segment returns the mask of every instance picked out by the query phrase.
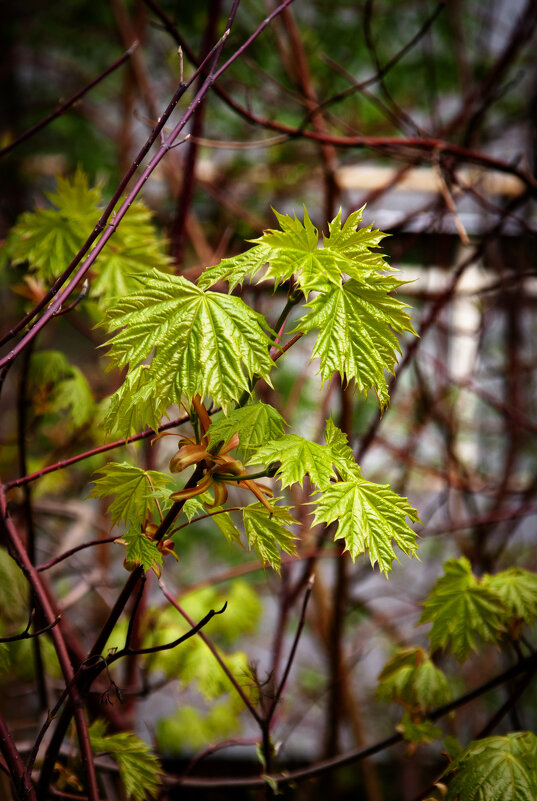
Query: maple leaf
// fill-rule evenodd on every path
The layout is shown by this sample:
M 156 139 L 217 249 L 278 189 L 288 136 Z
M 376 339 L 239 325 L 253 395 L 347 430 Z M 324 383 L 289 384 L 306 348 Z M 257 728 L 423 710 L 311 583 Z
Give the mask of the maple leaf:
M 82 246 L 88 234 L 94 226 L 99 214 L 97 206 L 101 196 L 100 188 L 96 187 L 90 189 L 87 178 L 82 170 L 78 167 L 72 180 L 59 177 L 57 181 L 57 191 L 46 194 L 54 208 L 39 209 L 21 214 L 15 226 L 11 230 L 2 249 L 1 262 L 10 261 L 14 266 L 28 261 L 30 269 L 47 281 L 55 278 L 62 272 Z
M 268 327 L 263 317 L 248 307 L 240 298 L 212 292 L 204 292 L 183 278 L 153 271 L 139 280 L 143 289 L 118 301 L 108 310 L 105 320 L 108 330 L 121 329 L 110 341 L 112 360 L 121 367 L 129 363 L 132 369 L 154 352 L 150 373 L 157 391 L 170 403 L 180 400 L 182 392 L 190 398 L 197 394 L 210 397 L 227 410 L 232 401 L 238 401 L 244 391 L 250 391 L 249 381 L 257 374 L 270 383 L 269 373 L 273 364 L 268 352 L 272 341 L 265 332 Z
M 139 566 L 145 571 L 153 569 L 160 578 L 160 567 L 163 563 L 161 551 L 158 548 L 156 543 L 149 539 L 146 533 L 138 531 L 129 531 L 115 542 L 126 546 L 125 567 L 129 570 Z
M 417 550 L 416 535 L 406 521 L 406 516 L 413 522 L 418 520 L 417 512 L 407 500 L 394 493 L 388 485 L 375 484 L 356 474 L 347 480 L 333 484 L 326 488 L 316 500 L 317 506 L 315 513 L 314 524 L 324 523 L 329 524 L 337 521 L 338 527 L 334 539 L 344 539 L 346 547 L 353 559 L 367 550 L 372 565 L 378 564 L 381 571 L 387 575 L 396 556 L 392 542 L 394 541 L 406 555 L 415 555 Z
M 401 704 L 409 710 L 413 710 L 418 706 L 424 714 L 430 708 L 448 703 L 452 698 L 451 688 L 445 674 L 433 664 L 428 653 L 422 648 L 416 647 L 398 648 L 395 655 L 385 665 L 378 678 L 379 683 L 376 694 L 378 698 L 390 702 L 394 701 Z
M 149 796 L 154 797 L 160 785 L 159 774 L 162 770 L 161 764 L 148 745 L 132 732 L 120 732 L 109 735 L 105 734 L 106 729 L 103 721 L 97 720 L 90 726 L 89 731 L 91 746 L 95 754 L 108 754 L 117 763 L 121 780 L 125 788 L 127 798 L 136 801 L 143 801 Z
M 149 365 L 140 365 L 128 373 L 123 383 L 113 395 L 105 401 L 105 408 L 103 422 L 108 433 L 120 432 L 124 438 L 139 431 L 147 426 L 156 431 L 168 406 L 164 393 L 159 393 L 150 373 Z
M 68 411 L 74 426 L 78 427 L 88 422 L 91 418 L 95 409 L 95 405 L 91 391 L 87 381 L 81 370 L 77 367 L 70 364 L 64 355 L 59 351 L 45 350 L 33 354 L 31 359 L 29 381 L 29 392 L 33 400 L 35 410 L 38 414 L 57 413 Z
M 243 406 L 231 411 L 228 415 L 217 418 L 213 418 L 208 431 L 211 447 L 220 442 L 227 443 L 235 433 L 239 434 L 240 450 L 247 456 L 269 440 L 275 440 L 284 435 L 284 421 L 278 411 L 268 404 L 258 402 Z
M 279 463 L 276 474 L 284 488 L 298 482 L 301 487 L 305 476 L 309 475 L 311 482 L 319 488 L 327 487 L 334 474 L 332 466 L 332 454 L 328 447 L 309 441 L 296 434 L 282 435 L 279 439 L 268 442 L 258 449 L 248 464 L 262 464 L 269 465 Z
M 330 450 L 333 464 L 343 480 L 351 479 L 356 476 L 361 477 L 362 475 L 360 468 L 355 459 L 352 450 L 349 446 L 347 437 L 334 423 L 331 417 L 326 422 L 324 435 L 326 444 Z
M 365 395 L 372 387 L 376 393 L 381 407 L 387 406 L 389 398 L 385 372 L 393 374 L 400 348 L 394 332 L 414 331 L 404 303 L 390 296 L 390 292 L 405 283 L 391 276 L 377 275 L 369 275 L 367 285 L 351 280 L 322 292 L 312 301 L 306 305 L 311 311 L 299 320 L 294 330 L 306 333 L 319 328 L 319 333 L 312 352 L 312 358 L 319 357 L 322 382 L 330 380 L 335 373 L 339 373 L 342 379 L 348 381 L 354 379 L 358 389 Z
M 494 575 L 484 574 L 482 582 L 484 587 L 497 595 L 501 600 L 512 616 L 519 618 L 529 624 L 533 623 L 537 618 L 537 574 L 520 568 L 511 568 Z
M 281 567 L 281 559 L 280 550 L 293 556 L 296 552 L 294 541 L 295 537 L 287 526 L 297 523 L 290 513 L 290 507 L 280 506 L 274 506 L 271 515 L 261 503 L 256 503 L 243 508 L 243 520 L 248 546 L 254 549 L 261 563 L 267 563 L 279 574 Z
M 117 298 L 126 296 L 140 288 L 138 278 L 153 268 L 165 273 L 171 264 L 171 259 L 166 251 L 165 241 L 158 237 L 152 221 L 152 212 L 138 199 L 130 208 L 97 260 L 94 270 L 96 274 L 91 286 L 91 295 L 101 301 L 102 305 L 106 307 Z
M 169 475 L 155 471 L 149 470 L 145 471 L 138 467 L 125 462 L 121 463 L 112 462 L 95 472 L 101 476 L 94 481 L 95 485 L 90 493 L 90 497 L 102 498 L 109 497 L 113 498 L 108 508 L 108 513 L 113 523 L 118 525 L 122 520 L 129 527 L 133 527 L 139 532 L 141 526 L 152 514 L 154 506 L 154 490 L 164 489 L 173 484 Z
M 493 736 L 473 742 L 450 764 L 444 776 L 456 775 L 450 781 L 446 801 L 524 801 L 533 801 L 537 796 L 537 737 L 531 732 L 516 732 L 503 736 Z
M 420 744 L 428 743 L 441 738 L 443 733 L 441 729 L 428 720 L 415 720 L 409 713 L 405 713 L 396 728 L 403 736 L 405 740 L 415 745 Z
M 224 260 L 218 264 L 207 269 L 198 280 L 199 287 L 207 287 L 221 280 L 227 280 L 231 289 L 238 285 L 249 275 L 251 280 L 268 262 L 268 267 L 261 280 L 274 279 L 276 285 L 294 276 L 306 297 L 310 291 L 326 288 L 327 284 L 341 285 L 343 275 L 348 275 L 360 281 L 373 271 L 390 269 L 380 254 L 372 251 L 384 235 L 368 226 L 356 231 L 362 215 L 362 210 L 356 211 L 341 226 L 341 211 L 329 225 L 329 236 L 323 236 L 323 247 L 319 248 L 319 233 L 304 209 L 304 223 L 297 218 L 274 212 L 281 230 L 268 229 L 259 239 L 251 240 L 255 246 L 239 256 Z
M 506 610 L 499 596 L 491 591 L 473 575 L 468 558 L 450 559 L 444 565 L 444 575 L 436 582 L 424 603 L 424 610 L 418 623 L 432 622 L 432 627 L 429 633 L 431 652 L 443 647 L 452 651 L 461 662 L 467 658 L 471 650 L 477 651 L 477 638 L 490 642 L 496 642 L 502 634 L 506 617 Z

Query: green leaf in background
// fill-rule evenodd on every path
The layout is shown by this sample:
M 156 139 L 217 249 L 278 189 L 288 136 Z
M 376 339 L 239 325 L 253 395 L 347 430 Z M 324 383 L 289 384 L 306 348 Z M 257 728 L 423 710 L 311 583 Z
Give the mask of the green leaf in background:
M 159 774 L 163 771 L 160 762 L 145 742 L 131 732 L 120 732 L 109 735 L 105 734 L 106 729 L 103 721 L 97 720 L 91 725 L 89 730 L 91 746 L 95 755 L 107 754 L 117 763 L 121 780 L 124 786 L 127 798 L 134 801 L 144 801 L 149 797 L 156 797 L 160 784 Z
M 152 517 L 155 504 L 154 495 L 154 490 L 161 490 L 173 485 L 169 475 L 151 470 L 145 471 L 138 467 L 125 462 L 121 463 L 112 462 L 95 472 L 101 476 L 94 481 L 94 486 L 89 497 L 102 498 L 113 497 L 107 511 L 113 523 L 117 525 L 122 521 L 129 527 L 134 528 L 136 534 L 147 519 Z
M 45 350 L 34 353 L 31 360 L 28 387 L 28 391 L 32 400 L 34 411 L 40 415 L 65 413 L 67 411 L 75 428 L 79 427 L 89 422 L 93 416 L 95 405 L 89 385 L 81 370 L 77 367 L 70 364 L 65 356 L 59 351 Z
M 323 382 L 331 379 L 337 372 L 345 382 L 354 379 L 357 389 L 365 395 L 372 387 L 375 391 L 381 407 L 387 406 L 389 398 L 385 372 L 393 374 L 400 349 L 394 332 L 410 331 L 414 333 L 410 317 L 405 310 L 405 304 L 388 294 L 403 283 L 394 277 L 376 274 L 368 277 L 366 284 L 351 280 L 322 292 L 306 306 L 311 310 L 298 321 L 295 330 L 306 333 L 320 329 L 311 357 L 320 357 L 320 373 Z
M 450 685 L 444 673 L 433 664 L 428 653 L 422 648 L 416 647 L 398 648 L 395 655 L 387 662 L 378 678 L 377 698 L 389 702 L 396 702 L 410 710 L 418 708 L 424 713 L 431 708 L 448 703 L 452 697 Z
M 106 308 L 117 298 L 124 297 L 138 290 L 140 285 L 138 279 L 153 268 L 165 272 L 172 262 L 166 251 L 165 241 L 158 237 L 152 219 L 152 213 L 139 199 L 131 206 L 112 237 L 106 245 L 95 265 L 95 277 L 91 284 L 91 296 L 99 299 Z
M 57 181 L 57 191 L 46 194 L 53 208 L 39 209 L 22 214 L 10 232 L 4 246 L 0 250 L 0 267 L 9 262 L 15 265 L 27 262 L 31 271 L 36 273 L 48 283 L 63 272 L 89 236 L 101 214 L 101 190 L 99 186 L 90 188 L 86 174 L 78 167 L 72 179 L 59 177 Z M 151 269 L 166 271 L 171 263 L 164 242 L 158 235 L 152 220 L 152 212 L 138 199 L 130 208 L 92 267 L 93 276 L 90 292 L 105 308 L 114 298 L 124 296 L 139 288 L 136 278 Z
M 325 446 L 310 441 L 296 434 L 288 434 L 267 443 L 258 449 L 248 464 L 263 464 L 267 466 L 280 462 L 276 474 L 284 488 L 296 483 L 302 486 L 305 475 L 309 475 L 311 482 L 319 488 L 326 488 L 334 474 L 332 466 L 332 455 L 330 449 Z
M 442 738 L 443 734 L 442 730 L 437 726 L 428 720 L 415 720 L 409 713 L 405 713 L 396 728 L 403 736 L 405 740 L 415 745 L 429 743 L 435 740 Z
M 250 456 L 255 449 L 260 447 L 269 440 L 276 440 L 284 435 L 284 421 L 278 411 L 271 406 L 260 402 L 257 402 L 240 407 L 217 419 L 213 419 L 208 431 L 211 446 L 221 441 L 227 443 L 235 433 L 239 433 L 240 449 L 246 456 Z
M 323 491 L 316 501 L 317 506 L 313 524 L 338 522 L 335 539 L 344 539 L 346 546 L 353 560 L 367 550 L 372 566 L 378 563 L 380 570 L 386 574 L 390 571 L 393 561 L 396 557 L 393 542 L 407 555 L 412 556 L 417 552 L 416 535 L 406 521 L 407 516 L 413 523 L 418 520 L 417 512 L 409 502 L 392 491 L 388 485 L 374 484 L 357 474 L 346 481 L 332 484 Z
M 270 516 L 267 510 L 261 503 L 256 503 L 243 508 L 243 520 L 248 546 L 254 549 L 261 563 L 267 563 L 279 574 L 281 567 L 281 556 L 280 551 L 292 555 L 296 554 L 295 542 L 296 537 L 291 532 L 288 527 L 296 523 L 290 512 L 290 507 L 278 506 L 273 506 L 273 512 Z
M 16 225 L 12 228 L 0 253 L 0 266 L 8 260 L 14 265 L 28 262 L 30 270 L 37 273 L 46 281 L 53 280 L 64 271 L 93 229 L 100 215 L 98 204 L 101 198 L 100 187 L 89 188 L 87 177 L 79 167 L 71 180 L 58 177 L 56 191 L 47 194 L 48 199 L 55 208 L 43 209 L 23 213 L 18 219 Z
M 450 781 L 446 801 L 534 801 L 537 797 L 537 738 L 532 732 L 517 732 L 502 736 L 494 736 L 472 742 L 449 766 L 444 776 L 454 776 Z
M 264 318 L 255 312 L 239 298 L 212 292 L 204 292 L 180 276 L 167 275 L 154 270 L 139 281 L 143 289 L 115 303 L 108 311 L 105 322 L 109 331 L 122 329 L 112 338 L 110 356 L 120 368 L 129 363 L 133 369 L 155 350 L 151 365 L 151 374 L 156 390 L 171 403 L 180 400 L 182 392 L 190 398 L 198 393 L 203 397 L 209 396 L 225 410 L 245 392 L 250 390 L 249 381 L 257 374 L 270 383 L 270 371 L 273 364 L 268 352 L 271 344 Z
M 537 618 L 537 574 L 520 568 L 511 568 L 494 575 L 484 574 L 482 581 L 483 586 L 498 596 L 512 617 L 516 617 L 528 624 L 533 623 Z
M 430 649 L 433 652 L 439 648 L 448 648 L 462 663 L 472 650 L 477 651 L 477 639 L 489 642 L 497 642 L 504 631 L 504 624 L 507 614 L 506 610 L 499 596 L 486 587 L 472 572 L 470 562 L 464 557 L 448 560 L 444 565 L 444 576 L 437 580 L 424 603 L 424 610 L 418 623 L 433 622 L 429 633 Z

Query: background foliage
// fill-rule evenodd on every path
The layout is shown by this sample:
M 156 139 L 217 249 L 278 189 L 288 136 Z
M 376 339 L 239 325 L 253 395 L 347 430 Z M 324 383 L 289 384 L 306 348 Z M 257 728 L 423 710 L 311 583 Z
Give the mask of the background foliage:
M 188 124 L 123 217 L 118 186 L 180 84 L 224 31 L 231 3 L 81 2 L 4 4 L 0 29 L 0 282 L 4 365 L 28 326 L 9 332 L 38 303 L 48 322 L 2 375 L 0 475 L 6 500 L 0 557 L 1 716 L 24 763 L 35 761 L 39 798 L 206 797 L 271 796 L 275 784 L 290 798 L 440 799 L 532 799 L 537 795 L 535 769 L 536 470 L 535 303 L 535 3 L 330 2 L 290 3 L 201 98 Z M 60 738 L 67 664 L 76 671 L 82 662 L 100 673 L 87 696 L 87 751 L 65 723 L 63 747 L 31 749 L 43 726 Z M 75 291 L 54 311 L 46 295 L 108 210 L 104 234 L 110 238 Z M 277 4 L 241 0 L 219 64 L 237 50 Z M 215 469 L 208 493 L 186 499 L 182 467 L 195 471 L 203 458 Z M 27 571 L 32 563 L 61 622 L 37 637 L 15 636 L 48 628 L 44 604 L 8 551 Z M 196 79 L 163 127 L 164 140 L 182 118 L 203 78 Z M 203 408 L 189 404 L 197 392 L 222 407 L 206 431 Z M 72 105 L 68 100 L 122 57 L 136 39 L 138 46 Z M 132 593 L 124 615 L 108 626 L 126 581 Z M 244 469 L 278 496 L 229 479 Z M 174 503 L 183 506 L 164 539 L 156 533 Z M 98 787 L 92 797 L 84 766 L 90 756 L 98 768 Z M 148 430 L 163 424 L 182 436 L 151 441 Z M 4 796 L 24 797 L 2 772 Z M 126 192 L 163 143 L 159 137 Z M 277 338 L 290 346 L 272 367 Z M 26 555 L 12 552 L 15 525 Z M 17 142 L 50 113 L 50 123 Z M 256 380 L 256 399 L 245 406 L 245 395 Z M 137 564 L 150 572 L 136 587 Z M 225 447 L 240 430 L 240 450 Z M 69 656 L 57 656 L 60 631 Z M 2 766 L 20 763 L 4 750 Z M 202 620 L 200 634 L 182 640 Z

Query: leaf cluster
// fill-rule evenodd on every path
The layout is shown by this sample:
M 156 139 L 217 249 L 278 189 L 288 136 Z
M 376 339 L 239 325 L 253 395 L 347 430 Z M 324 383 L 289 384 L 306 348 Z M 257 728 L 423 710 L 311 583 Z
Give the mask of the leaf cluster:
M 523 624 L 532 624 L 537 618 L 537 574 L 518 568 L 512 568 L 493 575 L 486 574 L 480 579 L 473 574 L 470 563 L 466 557 L 450 560 L 444 564 L 444 574 L 435 584 L 424 603 L 424 608 L 419 623 L 432 623 L 429 635 L 431 652 L 443 647 L 452 652 L 460 661 L 464 661 L 472 651 L 478 651 L 478 641 L 498 643 L 505 635 L 517 640 Z

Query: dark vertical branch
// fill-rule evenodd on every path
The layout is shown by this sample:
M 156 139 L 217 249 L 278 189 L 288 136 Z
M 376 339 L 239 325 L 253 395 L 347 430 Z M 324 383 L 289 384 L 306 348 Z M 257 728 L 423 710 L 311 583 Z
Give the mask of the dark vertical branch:
M 181 188 L 177 200 L 175 212 L 170 231 L 171 249 L 171 254 L 178 269 L 183 265 L 188 218 L 196 184 L 195 172 L 199 150 L 197 138 L 202 137 L 206 103 L 206 98 L 203 98 L 198 107 L 193 117 L 191 130 L 192 138 L 187 144 L 183 164 Z M 208 11 L 207 22 L 204 34 L 199 60 L 201 62 L 208 52 L 211 42 L 215 39 L 221 14 L 222 0 L 211 0 Z M 199 87 L 203 82 L 203 77 L 199 78 Z
M 27 475 L 27 433 L 28 417 L 27 413 L 30 403 L 28 396 L 28 382 L 31 360 L 35 344 L 35 340 L 23 355 L 19 378 L 17 404 L 17 433 L 20 475 Z M 28 555 L 33 565 L 36 561 L 36 535 L 33 515 L 31 486 L 28 484 L 23 487 L 23 509 L 26 532 L 26 539 Z M 40 638 L 35 637 L 31 640 L 34 659 L 35 676 L 40 707 L 43 711 L 49 706 Z M 43 623 L 33 589 L 29 587 L 29 602 L 30 610 L 35 609 L 35 629 L 41 628 Z

